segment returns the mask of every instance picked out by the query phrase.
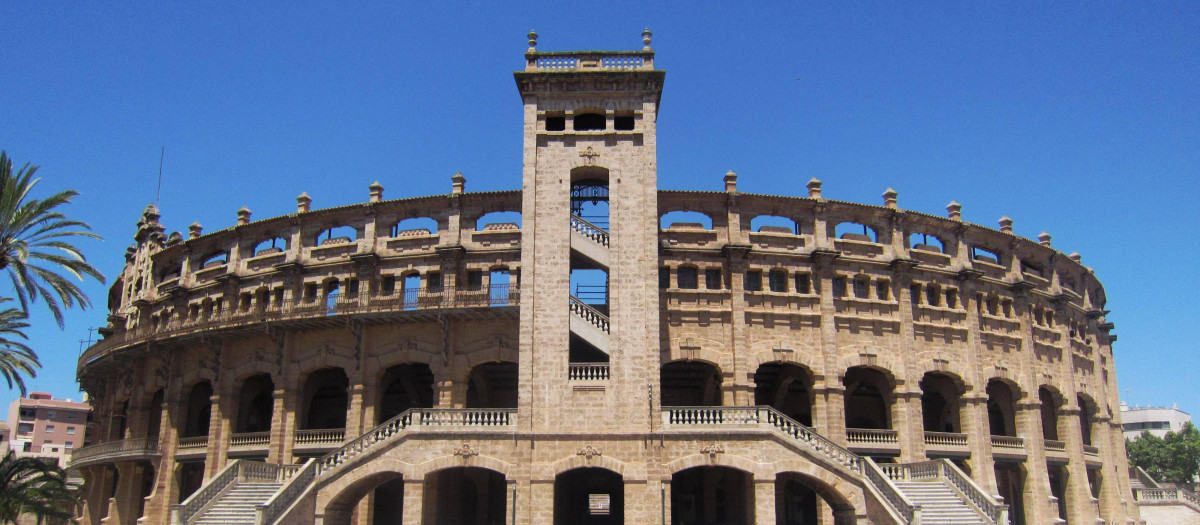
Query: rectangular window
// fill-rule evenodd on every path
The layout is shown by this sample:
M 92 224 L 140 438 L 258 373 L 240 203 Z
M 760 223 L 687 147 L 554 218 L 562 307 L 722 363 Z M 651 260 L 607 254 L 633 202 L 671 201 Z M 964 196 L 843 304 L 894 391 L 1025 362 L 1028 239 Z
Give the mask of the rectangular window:
M 788 291 L 788 278 L 787 273 L 783 270 L 776 269 L 770 271 L 768 274 L 768 283 L 770 291 L 780 293 L 784 293 Z
M 47 413 L 47 417 L 48 419 L 52 419 L 56 417 L 56 411 L 54 410 L 49 410 Z
M 428 272 L 426 275 L 426 285 L 429 292 L 441 292 L 443 285 L 442 276 L 440 272 Z
M 854 296 L 857 298 L 864 299 L 869 298 L 869 282 L 865 279 L 860 278 L 858 279 L 854 279 Z
M 346 292 L 347 296 L 352 297 L 357 297 L 359 290 L 359 282 L 357 278 L 347 279 L 346 288 Z
M 316 283 L 309 283 L 305 285 L 304 292 L 304 297 L 305 301 L 311 301 L 315 300 L 317 293 L 318 287 Z
M 957 308 L 958 300 L 957 291 L 952 289 L 946 291 L 946 299 L 947 307 L 952 308 Z
M 910 300 L 913 305 L 919 305 L 921 301 L 921 284 L 912 284 L 910 287 Z
M 72 449 L 74 444 L 73 441 L 66 441 L 65 444 L 65 448 L 68 449 Z
M 659 267 L 659 274 L 658 278 L 659 282 L 659 289 L 666 289 L 670 288 L 670 269 L 667 267 Z
M 45 428 L 45 432 L 49 433 L 53 433 L 55 430 L 55 426 L 53 425 L 46 425 Z
M 396 277 L 394 276 L 384 276 L 381 286 L 381 295 L 391 295 L 395 293 Z
M 798 274 L 795 279 L 796 281 L 796 292 L 802 294 L 808 294 L 812 293 L 811 278 L 809 274 Z
M 723 289 L 722 276 L 722 271 L 719 269 L 706 269 L 705 274 L 706 288 L 712 290 Z
M 936 286 L 931 286 L 926 288 L 926 301 L 928 305 L 933 306 L 940 306 L 940 291 Z
M 677 276 L 678 288 L 685 289 L 694 289 L 698 288 L 698 281 L 697 268 L 690 266 L 682 266 L 677 269 Z
M 890 285 L 889 281 L 885 280 L 881 280 L 876 283 L 876 298 L 883 301 L 890 300 Z
M 744 291 L 757 292 L 762 290 L 762 276 L 761 271 L 755 270 L 750 270 L 745 273 Z
M 475 270 L 467 271 L 467 289 L 470 291 L 477 291 L 482 289 L 483 275 L 482 271 Z
M 67 436 L 68 435 L 74 435 L 76 431 L 76 427 L 70 426 L 66 429 Z
M 834 277 L 832 284 L 832 289 L 834 297 L 845 297 L 847 293 L 847 283 L 845 277 Z

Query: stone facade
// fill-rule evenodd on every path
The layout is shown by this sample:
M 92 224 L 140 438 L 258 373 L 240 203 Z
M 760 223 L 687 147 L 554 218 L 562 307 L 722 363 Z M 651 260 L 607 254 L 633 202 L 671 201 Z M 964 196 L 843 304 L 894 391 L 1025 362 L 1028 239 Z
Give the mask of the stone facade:
M 88 480 L 84 523 L 168 523 L 175 505 L 248 459 L 288 465 L 320 460 L 288 471 L 297 481 L 278 523 L 904 523 L 914 512 L 889 480 L 931 472 L 967 472 L 984 511 L 1022 523 L 1135 522 L 1124 452 L 1103 287 L 1088 268 L 1051 247 L 1048 234 L 1033 242 L 1013 235 L 1007 218 L 998 231 L 962 221 L 961 206 L 951 203 L 947 219 L 900 209 L 896 192 L 886 191 L 882 207 L 828 200 L 814 179 L 805 198 L 739 193 L 736 173 L 724 176 L 725 192 L 659 191 L 656 178 L 656 118 L 665 72 L 655 69 L 648 31 L 641 52 L 540 53 L 532 33 L 525 70 L 514 73 L 524 106 L 524 171 L 521 191 L 469 193 L 457 174 L 450 194 L 385 201 L 381 184 L 372 184 L 366 204 L 318 210 L 301 194 L 295 214 L 256 221 L 243 208 L 236 226 L 206 235 L 194 223 L 188 236 L 166 235 L 153 206 L 144 212 L 126 268 L 111 290 L 110 328 L 79 360 L 80 383 L 95 399 L 100 442 L 74 455 Z M 584 299 L 572 275 L 601 272 L 599 299 Z

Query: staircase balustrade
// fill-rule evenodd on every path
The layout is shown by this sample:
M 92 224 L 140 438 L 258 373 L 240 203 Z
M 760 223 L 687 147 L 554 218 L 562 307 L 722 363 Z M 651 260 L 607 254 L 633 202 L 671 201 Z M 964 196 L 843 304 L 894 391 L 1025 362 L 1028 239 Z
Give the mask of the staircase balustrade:
M 982 490 L 974 481 L 949 460 L 945 458 L 938 460 L 940 467 L 940 474 L 954 487 L 961 493 L 978 509 L 995 524 L 1002 525 L 1007 525 L 1009 506 L 1000 503 L 990 495 Z
M 893 483 L 891 478 L 871 458 L 867 457 L 863 461 L 864 466 L 863 471 L 866 477 L 880 492 L 887 501 L 911 525 L 919 525 L 921 521 L 921 506 L 914 503 L 906 497 L 900 489 Z M 891 468 L 896 465 L 886 465 Z
M 186 525 L 228 488 L 238 480 L 242 465 L 246 460 L 234 460 L 219 472 L 208 482 L 186 499 L 183 503 L 172 506 L 172 525 Z
M 609 379 L 609 363 L 569 363 L 568 379 L 574 381 L 600 381 Z
M 609 247 L 609 233 L 603 229 L 587 221 L 582 218 L 572 214 L 570 220 L 570 226 L 572 230 L 577 232 L 605 247 Z
M 610 333 L 610 322 L 609 317 L 598 310 L 587 304 L 572 295 L 570 298 L 570 308 L 572 312 L 599 329 L 606 333 Z
M 293 503 L 310 487 L 317 474 L 320 461 L 310 458 L 302 465 L 292 465 L 284 466 L 288 471 L 285 477 L 279 480 L 285 483 L 264 504 L 257 505 L 256 512 L 256 525 L 270 525 L 276 522 L 288 508 Z

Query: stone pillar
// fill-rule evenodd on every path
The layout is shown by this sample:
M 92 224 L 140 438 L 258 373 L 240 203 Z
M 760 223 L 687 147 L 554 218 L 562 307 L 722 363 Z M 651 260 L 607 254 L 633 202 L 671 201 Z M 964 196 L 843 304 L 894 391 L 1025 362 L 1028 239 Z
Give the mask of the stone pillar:
M 841 383 L 828 384 L 837 380 L 839 374 L 828 374 L 825 387 L 817 391 L 817 396 L 823 397 L 823 402 L 818 400 L 817 405 L 824 405 L 824 413 L 818 413 L 814 406 L 814 423 L 817 427 L 817 431 L 826 438 L 844 447 L 848 444 L 846 435 L 845 416 L 845 388 Z
M 303 395 L 302 386 L 298 385 L 294 389 L 276 391 L 276 398 L 277 408 L 280 398 L 282 399 L 282 423 L 279 433 L 279 463 L 286 464 L 293 462 L 294 437 L 298 426 L 299 413 Z M 272 439 L 276 439 L 276 433 L 273 426 Z
M 227 410 L 226 406 L 230 401 L 234 400 L 234 396 L 221 396 L 221 390 L 215 390 L 210 399 L 211 406 L 207 448 L 206 450 L 204 479 L 207 481 L 224 467 L 227 461 L 228 439 L 226 414 L 233 411 Z M 214 388 L 220 388 L 222 383 L 216 380 Z
M 452 380 L 436 380 L 434 384 L 433 405 L 434 408 L 452 408 L 465 406 L 465 397 L 467 385 L 463 382 L 458 382 Z
M 170 506 L 177 502 L 179 488 L 174 476 L 177 464 L 174 460 L 178 440 L 179 430 L 178 425 L 172 418 L 182 418 L 183 410 L 180 402 L 182 385 L 177 381 L 171 381 L 166 385 L 162 407 L 158 446 L 162 459 L 157 463 L 155 487 L 151 499 L 147 504 L 145 515 L 147 523 L 169 523 Z
M 402 525 L 421 525 L 423 513 L 424 495 L 424 484 L 423 479 L 405 479 L 403 487 L 403 510 Z
M 728 267 L 731 273 L 730 284 L 732 291 L 730 309 L 731 313 L 729 331 L 730 336 L 729 347 L 733 365 L 731 370 L 722 370 L 723 405 L 744 406 L 753 404 L 753 384 L 748 380 L 752 371 L 746 369 L 746 343 L 748 338 L 744 312 L 746 308 L 745 294 L 740 292 L 745 289 L 744 277 L 749 268 L 746 259 L 750 246 L 746 244 L 738 244 L 741 237 L 740 228 L 740 217 L 735 208 L 731 207 L 727 218 L 731 242 L 725 246 L 725 254 L 728 259 Z
M 108 469 L 102 465 L 94 465 L 81 469 L 85 481 L 84 486 L 85 502 L 81 511 L 80 522 L 86 525 L 98 525 L 107 505 L 107 499 L 104 492 L 108 484 Z
M 1065 404 L 1059 412 L 1060 439 L 1066 442 L 1066 446 L 1070 461 L 1066 467 L 1067 474 L 1067 485 L 1064 493 L 1068 499 L 1068 523 L 1094 523 L 1098 516 L 1094 505 L 1087 474 L 1087 468 L 1083 450 L 1083 444 L 1080 421 L 1080 411 L 1084 409 L 1075 404 Z
M 906 463 L 926 460 L 925 449 L 923 419 L 920 390 L 902 390 L 897 389 L 893 394 L 894 399 L 891 409 L 891 427 L 897 431 L 900 448 L 900 463 Z
M 672 479 L 669 475 L 667 478 L 661 481 L 660 506 L 661 504 L 661 518 L 660 523 L 665 524 L 674 524 L 672 512 Z
M 532 480 L 529 485 L 528 498 L 523 502 L 516 502 L 519 514 L 529 516 L 529 520 L 520 519 L 517 523 L 525 523 L 537 525 L 553 525 L 554 478 L 548 480 Z M 513 504 L 511 496 L 511 484 L 509 501 L 510 509 L 505 521 L 509 525 L 514 525 L 511 520 L 511 508 Z
M 776 522 L 776 502 L 775 479 L 756 479 L 753 480 L 754 523 L 757 525 L 774 525 Z
M 358 437 L 364 424 L 363 418 L 364 388 L 358 378 L 353 378 L 348 390 L 349 404 L 346 418 L 344 440 L 348 440 Z
M 281 464 L 288 462 L 283 459 L 284 441 L 290 434 L 285 428 L 285 423 L 289 418 L 287 417 L 285 404 L 286 390 L 277 387 L 273 392 L 273 403 L 271 423 L 268 448 L 268 455 L 267 462 Z
M 118 472 L 118 483 L 109 510 L 109 515 L 105 518 L 104 523 L 124 525 L 135 525 L 138 518 L 139 503 L 142 497 L 140 489 L 142 478 L 142 468 L 130 461 L 118 461 L 115 465 Z
M 960 404 L 960 421 L 962 425 L 961 431 L 968 436 L 968 445 L 971 455 L 968 461 L 972 471 L 972 477 L 980 487 L 994 495 L 998 493 L 997 484 L 991 447 L 990 428 L 987 416 L 987 399 L 985 395 L 967 394 L 962 396 Z
M 1023 498 L 1026 516 L 1025 523 L 1031 524 L 1053 523 L 1057 516 L 1057 512 L 1051 512 L 1049 501 L 1051 493 L 1044 449 L 1040 402 L 1031 399 L 1017 403 L 1015 416 L 1018 436 L 1024 437 L 1025 445 L 1028 455 L 1023 465 L 1025 476 L 1023 487 Z

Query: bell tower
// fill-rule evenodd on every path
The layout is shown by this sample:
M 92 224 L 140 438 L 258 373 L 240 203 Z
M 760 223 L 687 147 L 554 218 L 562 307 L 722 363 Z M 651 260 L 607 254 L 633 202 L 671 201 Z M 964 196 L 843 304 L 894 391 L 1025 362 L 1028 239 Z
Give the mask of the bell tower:
M 642 50 L 628 51 L 543 52 L 537 49 L 537 33 L 530 32 L 525 70 L 513 73 L 524 104 L 522 251 L 522 288 L 533 291 L 521 299 L 519 405 L 522 430 L 534 432 L 649 432 L 658 425 L 659 337 L 657 176 L 656 171 L 656 122 L 665 72 L 654 69 L 650 30 L 642 33 Z

